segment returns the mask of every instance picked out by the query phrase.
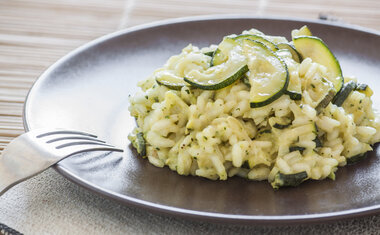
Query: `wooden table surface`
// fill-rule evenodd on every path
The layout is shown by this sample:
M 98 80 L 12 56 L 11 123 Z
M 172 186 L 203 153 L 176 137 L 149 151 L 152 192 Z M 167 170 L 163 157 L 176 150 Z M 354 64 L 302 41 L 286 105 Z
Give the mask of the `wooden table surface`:
M 365 0 L 361 1 L 349 0 L 313 0 L 309 1 L 291 0 L 181 0 L 85 0 L 78 1 L 70 0 L 0 0 L 0 151 L 15 137 L 23 133 L 22 114 L 24 99 L 33 83 L 46 68 L 68 52 L 85 43 L 102 35 L 127 27 L 148 22 L 170 18 L 198 15 L 232 13 L 236 14 L 241 13 L 257 16 L 273 16 L 296 17 L 310 19 L 316 19 L 320 16 L 326 16 L 330 19 L 359 25 L 380 31 L 380 0 Z

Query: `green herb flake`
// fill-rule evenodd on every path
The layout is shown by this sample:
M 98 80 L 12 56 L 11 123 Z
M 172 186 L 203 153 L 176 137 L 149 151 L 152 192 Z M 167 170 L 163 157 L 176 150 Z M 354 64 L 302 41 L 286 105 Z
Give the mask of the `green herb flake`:
M 154 97 L 154 101 L 157 102 L 159 102 L 159 98 L 158 97 Z

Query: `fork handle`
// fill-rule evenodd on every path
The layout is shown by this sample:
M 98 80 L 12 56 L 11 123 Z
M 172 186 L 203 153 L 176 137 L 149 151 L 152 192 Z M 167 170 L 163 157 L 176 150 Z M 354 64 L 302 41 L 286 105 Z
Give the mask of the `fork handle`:
M 8 146 L 0 156 L 0 196 L 5 193 L 8 189 L 21 182 L 28 179 L 45 170 L 55 163 L 58 161 L 52 158 L 45 160 L 37 161 L 35 155 L 38 155 L 38 152 L 35 152 L 28 142 L 24 143 L 22 149 L 18 145 L 23 137 L 19 136 L 9 144 Z M 18 139 L 18 143 L 16 143 L 16 139 Z M 26 151 L 29 154 L 25 154 Z
M 19 177 L 15 176 L 15 175 L 10 173 L 6 167 L 4 165 L 2 159 L 0 159 L 0 196 L 6 192 L 8 190 L 19 182 L 20 182 L 23 180 Z
M 17 174 L 10 172 L 10 168 L 6 167 L 6 163 L 4 163 L 4 159 L 0 158 L 0 196 L 2 195 L 11 188 L 19 183 L 24 181 L 47 169 L 50 166 L 47 166 L 43 169 L 40 168 L 39 170 L 32 172 L 25 172 L 22 174 Z

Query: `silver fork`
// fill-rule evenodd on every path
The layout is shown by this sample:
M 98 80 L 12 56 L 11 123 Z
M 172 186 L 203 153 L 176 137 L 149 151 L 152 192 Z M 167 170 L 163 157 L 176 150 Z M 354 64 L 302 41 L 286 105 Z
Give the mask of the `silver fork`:
M 47 129 L 38 129 L 23 134 L 11 141 L 0 157 L 0 196 L 13 186 L 40 173 L 61 160 L 78 153 L 90 151 L 115 151 L 122 152 L 123 150 L 110 145 L 99 139 L 94 135 L 78 131 L 71 130 L 55 129 L 45 130 Z

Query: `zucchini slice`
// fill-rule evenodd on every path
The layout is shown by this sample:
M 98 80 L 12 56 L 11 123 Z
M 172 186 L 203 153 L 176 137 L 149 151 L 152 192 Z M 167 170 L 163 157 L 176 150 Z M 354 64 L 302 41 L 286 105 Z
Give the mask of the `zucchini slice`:
M 295 100 L 301 100 L 302 98 L 302 94 L 294 91 L 286 90 L 284 93 L 288 95 L 290 98 L 290 99 Z
M 357 83 L 355 90 L 360 92 L 361 93 L 365 94 L 367 97 L 371 97 L 373 95 L 373 91 L 372 90 L 367 84 L 359 83 L 358 85 Z
M 291 76 L 290 75 L 289 82 L 287 89 L 283 92 L 286 94 L 291 98 L 289 99 L 296 100 L 301 100 L 302 98 L 301 82 L 291 78 Z
M 298 52 L 294 46 L 288 43 L 281 43 L 277 44 L 277 46 L 279 49 L 284 49 L 289 50 L 292 55 L 292 59 L 298 63 L 301 63 L 303 59 L 301 54 Z
M 219 48 L 217 49 L 213 52 L 212 58 L 210 63 L 210 67 L 217 65 L 222 64 L 227 58 L 222 52 Z
M 312 36 L 312 34 L 309 28 L 305 25 L 303 26 L 299 29 L 298 30 L 296 29 L 292 31 L 292 38 L 299 36 Z
M 251 86 L 250 95 L 250 104 L 251 108 L 261 107 L 269 104 L 282 96 L 285 90 L 287 89 L 289 81 L 289 76 L 287 67 L 284 61 L 280 58 L 269 48 L 260 42 L 249 39 L 245 39 L 243 42 L 243 49 L 247 56 L 251 60 L 249 65 L 250 73 L 249 78 Z
M 188 83 L 193 86 L 203 90 L 216 90 L 221 89 L 230 85 L 242 77 L 248 70 L 248 66 L 244 64 L 237 63 L 232 66 L 228 66 L 224 72 L 220 73 L 216 73 L 215 75 L 203 73 L 203 74 L 198 71 L 191 72 L 188 76 L 184 78 L 184 81 Z
M 344 81 L 340 65 L 338 61 L 334 55 L 327 46 L 320 38 L 311 36 L 301 36 L 293 38 L 294 45 L 297 50 L 304 58 L 310 57 L 313 61 L 325 66 L 328 70 L 329 74 L 330 75 L 326 78 L 333 83 L 336 92 L 338 93 L 342 88 Z
M 351 92 L 355 89 L 356 85 L 357 84 L 353 81 L 349 81 L 351 82 L 346 83 L 338 94 L 336 94 L 332 102 L 334 104 L 338 106 L 341 106 L 347 98 Z
M 332 101 L 336 94 L 335 89 L 333 89 L 331 88 L 327 94 L 318 104 L 315 109 L 317 113 L 318 114 L 322 112 L 324 108 L 328 106 L 328 104 Z
M 365 153 L 360 154 L 350 157 L 346 159 L 348 165 L 350 165 L 358 162 L 365 159 L 367 157 L 367 153 L 369 152 L 365 152 Z
M 259 35 L 246 34 L 242 34 L 232 38 L 234 40 L 238 42 L 242 43 L 243 40 L 248 39 L 249 39 L 261 42 L 262 43 L 273 51 L 275 51 L 279 49 L 279 47 L 275 44 L 270 41 Z
M 281 187 L 291 186 L 293 187 L 297 186 L 307 179 L 308 177 L 308 175 L 306 171 L 303 171 L 298 173 L 292 174 L 286 174 L 280 173 L 276 174 L 275 179 L 271 184 L 273 188 L 277 189 Z
M 155 79 L 156 81 L 159 85 L 163 85 L 173 90 L 181 90 L 181 88 L 188 85 L 189 84 L 185 82 L 183 78 L 177 76 L 168 71 L 160 71 L 155 75 Z
M 299 76 L 291 72 L 293 71 L 289 71 L 289 83 L 287 89 L 284 93 L 288 95 L 292 100 L 300 100 L 302 99 L 302 95 L 301 82 Z M 286 65 L 290 68 L 297 63 L 293 60 L 292 55 L 292 53 L 287 49 L 279 49 L 276 53 L 279 57 L 283 59 Z
M 212 57 L 215 52 L 216 51 L 211 51 L 203 53 L 204 55 Z
M 244 84 L 249 88 L 251 88 L 251 86 L 249 82 L 249 78 L 247 76 L 243 75 L 240 80 L 241 80 L 243 84 Z
M 230 38 L 226 37 L 219 45 L 218 49 L 214 53 L 212 61 L 216 62 L 217 61 L 222 63 L 201 71 L 197 70 L 193 70 L 186 74 L 183 80 L 193 86 L 203 90 L 216 90 L 221 89 L 228 86 L 236 81 L 249 71 L 246 60 L 246 58 L 242 53 L 242 48 L 235 41 Z
M 142 157 L 145 157 L 146 155 L 146 142 L 145 140 L 142 132 L 137 132 L 136 134 L 132 134 L 132 132 L 128 137 L 128 138 L 131 142 L 133 146 Z
M 137 146 L 136 148 L 138 153 L 142 156 L 146 156 L 146 142 L 145 140 L 142 132 L 140 132 L 136 134 Z
M 227 61 L 228 59 L 229 52 L 236 46 L 239 44 L 234 40 L 232 38 L 226 37 L 222 40 L 222 41 L 218 46 L 218 47 L 214 52 L 210 63 L 210 67 L 211 67 L 222 64 L 223 63 Z

